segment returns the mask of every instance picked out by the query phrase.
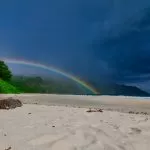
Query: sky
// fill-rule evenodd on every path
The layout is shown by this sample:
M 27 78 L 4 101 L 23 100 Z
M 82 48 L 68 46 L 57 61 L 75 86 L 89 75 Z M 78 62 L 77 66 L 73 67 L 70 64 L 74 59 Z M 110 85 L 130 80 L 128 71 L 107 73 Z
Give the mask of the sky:
M 0 26 L 0 57 L 24 59 L 50 65 L 80 77 L 86 80 L 93 80 L 96 82 L 100 82 L 101 80 L 110 81 L 131 85 L 136 85 L 150 92 L 150 66 L 149 68 L 150 60 L 150 18 L 149 20 L 150 12 L 150 0 L 126 0 L 122 1 L 118 0 L 27 0 L 23 1 L 17 0 L 12 1 L 0 1 L 0 17 L 1 21 Z M 39 73 L 40 69 L 21 66 L 19 65 L 11 65 L 14 72 L 24 73 L 33 72 Z

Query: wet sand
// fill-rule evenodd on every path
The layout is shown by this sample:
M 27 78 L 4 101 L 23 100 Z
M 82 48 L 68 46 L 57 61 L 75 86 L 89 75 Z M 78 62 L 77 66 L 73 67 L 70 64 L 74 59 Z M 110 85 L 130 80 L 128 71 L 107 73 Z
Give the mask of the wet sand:
M 134 97 L 114 96 L 90 96 L 70 95 L 66 95 L 46 94 L 20 94 L 16 95 L 12 94 L 5 95 L 1 94 L 0 96 L 1 98 L 6 97 L 14 97 L 20 99 L 23 103 L 28 104 L 33 104 L 55 106 L 53 105 L 62 106 L 71 106 L 75 107 L 92 108 L 102 108 L 106 110 L 116 111 L 125 112 L 133 111 L 138 112 L 148 112 L 146 113 L 150 114 L 150 98 L 146 97 Z

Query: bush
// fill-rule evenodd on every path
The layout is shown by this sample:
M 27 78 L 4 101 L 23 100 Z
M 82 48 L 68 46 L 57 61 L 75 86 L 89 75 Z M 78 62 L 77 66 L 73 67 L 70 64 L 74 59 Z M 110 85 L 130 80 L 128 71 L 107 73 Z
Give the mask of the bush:
M 4 80 L 5 81 L 10 81 L 10 80 L 12 76 L 12 74 L 8 67 L 4 62 L 5 61 L 0 60 L 0 79 Z

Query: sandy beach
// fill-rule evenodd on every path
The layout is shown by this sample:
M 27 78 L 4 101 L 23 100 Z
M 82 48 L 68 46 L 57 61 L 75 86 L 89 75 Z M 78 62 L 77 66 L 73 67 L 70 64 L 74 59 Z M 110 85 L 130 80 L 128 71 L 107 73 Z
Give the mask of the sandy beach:
M 150 115 L 149 117 L 150 109 L 150 100 L 147 98 L 123 97 L 121 96 L 117 97 L 109 96 L 79 96 L 65 95 L 33 94 L 28 94 L 22 95 L 0 95 L 1 99 L 7 97 L 14 97 L 20 99 L 24 104 L 23 106 L 15 109 L 9 110 L 0 110 L 0 150 L 62 150 L 149 150 L 150 146 Z M 88 113 L 89 108 L 102 108 L 104 112 L 94 112 Z M 130 111 L 139 112 L 139 114 L 130 114 L 128 112 Z M 147 115 L 140 114 L 142 112 L 146 112 L 149 114 Z

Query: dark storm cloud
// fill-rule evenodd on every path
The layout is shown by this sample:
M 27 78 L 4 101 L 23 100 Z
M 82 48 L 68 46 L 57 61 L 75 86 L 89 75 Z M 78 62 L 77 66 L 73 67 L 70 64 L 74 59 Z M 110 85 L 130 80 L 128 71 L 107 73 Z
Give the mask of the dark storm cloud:
M 150 29 L 149 31 L 150 23 L 149 15 L 150 13 L 150 7 L 149 9 L 145 8 L 147 9 L 142 9 L 142 17 L 139 18 L 141 19 L 136 20 L 137 17 L 140 13 L 135 14 L 135 17 L 130 17 L 126 20 L 126 24 L 123 23 L 122 26 L 117 29 L 112 29 L 112 33 L 114 32 L 118 32 L 119 30 L 119 34 L 117 35 L 110 34 L 110 36 L 105 38 L 101 38 L 101 36 L 93 41 L 92 47 L 93 49 L 94 55 L 98 56 L 99 54 L 101 60 L 106 61 L 108 64 L 109 68 L 113 68 L 113 79 L 117 81 L 132 82 L 142 82 L 150 79 L 149 72 L 150 74 L 150 46 L 149 42 L 150 36 Z
M 150 8 L 150 0 L 104 0 L 50 0 L 52 1 L 46 0 L 29 0 L 23 1 L 15 0 L 8 3 L 8 1 L 4 1 L 0 2 L 0 16 L 1 20 L 0 29 L 0 56 L 22 58 L 52 65 L 80 76 L 87 77 L 93 80 L 99 80 L 100 78 L 110 80 L 122 81 L 127 82 L 131 81 L 136 82 L 140 77 L 141 81 L 148 80 L 148 76 L 150 69 L 149 67 L 150 47 L 149 41 L 150 37 L 150 21 L 147 15 L 148 8 Z

